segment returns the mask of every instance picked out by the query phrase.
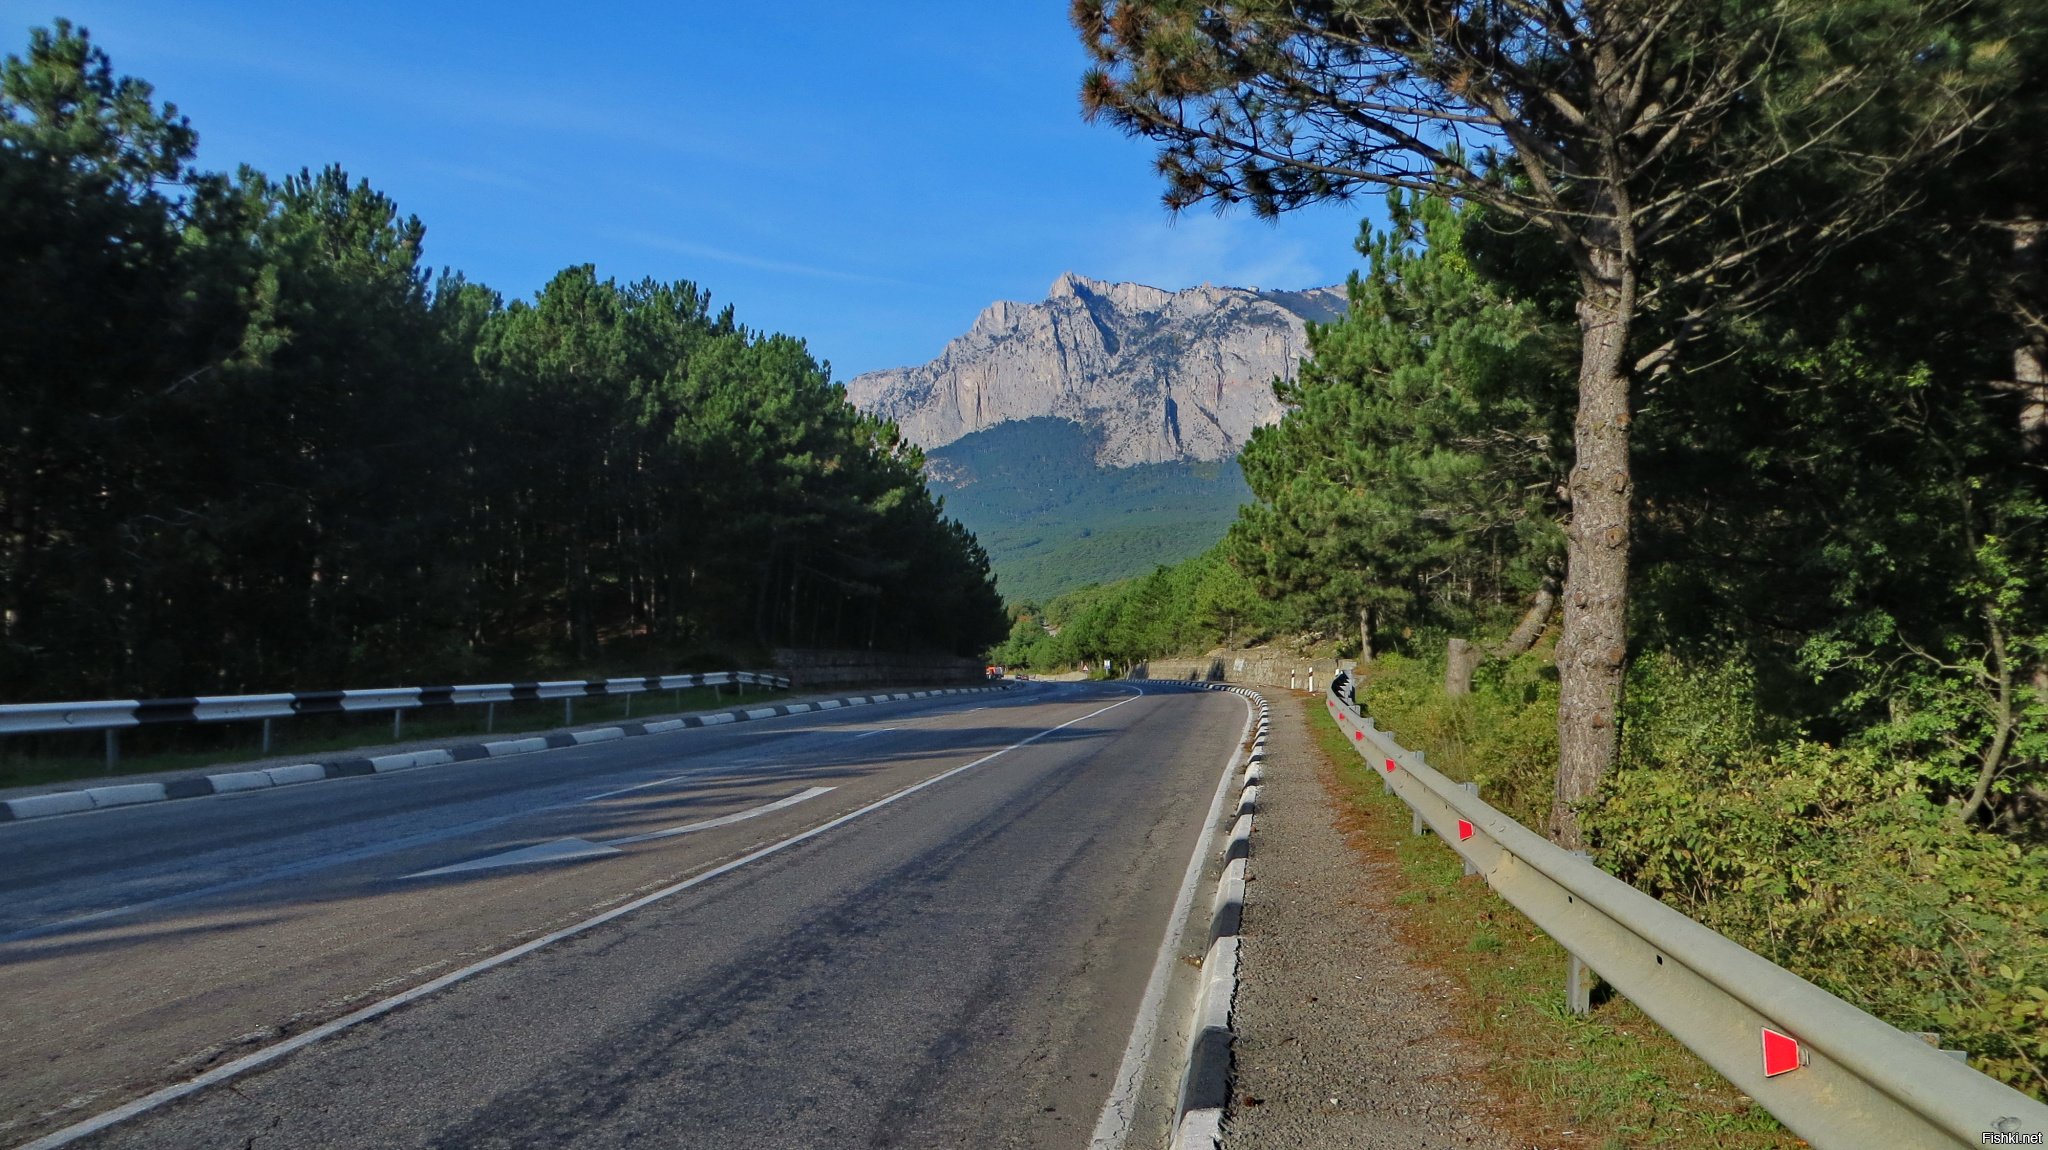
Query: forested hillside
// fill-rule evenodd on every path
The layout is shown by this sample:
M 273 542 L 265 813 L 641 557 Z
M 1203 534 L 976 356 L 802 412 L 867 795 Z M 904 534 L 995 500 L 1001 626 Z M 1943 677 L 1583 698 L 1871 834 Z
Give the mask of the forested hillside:
M 929 451 L 929 483 L 944 498 L 946 510 L 971 529 L 987 550 L 1007 601 L 1037 603 L 1087 585 L 1118 580 L 1191 557 L 1221 536 L 1251 494 L 1234 462 L 1179 461 L 1108 468 L 1095 464 L 1099 434 L 1066 419 L 1040 418 L 1002 423 Z
M 0 690 L 15 699 L 307 688 L 606 666 L 649 673 L 785 643 L 980 651 L 1004 626 L 984 553 L 924 488 L 921 455 L 888 423 L 859 414 L 800 339 L 749 329 L 695 283 L 613 282 L 586 266 L 566 268 L 532 300 L 512 300 L 424 263 L 425 226 L 367 183 L 332 167 L 284 178 L 199 171 L 194 129 L 142 81 L 121 77 L 87 37 L 61 21 L 0 71 Z

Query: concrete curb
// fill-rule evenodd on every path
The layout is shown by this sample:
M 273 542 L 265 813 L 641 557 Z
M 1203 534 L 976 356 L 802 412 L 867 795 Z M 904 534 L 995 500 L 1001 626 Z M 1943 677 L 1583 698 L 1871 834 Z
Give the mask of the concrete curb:
M 1258 702 L 1258 718 L 1252 751 L 1245 768 L 1231 834 L 1222 854 L 1228 862 L 1219 881 L 1212 907 L 1210 938 L 1188 1046 L 1187 1064 L 1176 1106 L 1172 1145 L 1175 1150 L 1218 1150 L 1222 1143 L 1222 1119 L 1229 1099 L 1233 1036 L 1230 1025 L 1239 972 L 1240 942 L 1238 935 L 1245 898 L 1246 869 L 1259 790 L 1264 774 L 1264 749 L 1270 726 L 1270 708 L 1262 695 L 1249 689 L 1209 686 L 1213 690 L 1232 690 Z
M 370 757 L 334 760 L 184 778 L 162 783 L 120 784 L 56 792 L 0 801 L 0 823 L 63 815 L 118 807 L 396 772 L 441 765 L 517 755 L 696 728 L 886 702 L 1007 690 L 1008 684 L 984 687 L 919 690 L 687 715 L 650 723 L 628 723 L 612 727 Z

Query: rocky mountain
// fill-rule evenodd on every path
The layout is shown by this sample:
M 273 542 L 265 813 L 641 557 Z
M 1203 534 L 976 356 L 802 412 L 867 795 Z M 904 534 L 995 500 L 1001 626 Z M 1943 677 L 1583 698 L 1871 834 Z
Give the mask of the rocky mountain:
M 1129 283 L 1104 283 L 1066 272 L 1041 303 L 997 302 L 982 312 L 968 332 L 951 341 L 937 359 L 923 365 L 862 374 L 846 384 L 855 405 L 897 421 L 911 440 L 932 449 L 1006 422 L 1048 417 L 1080 424 L 1095 436 L 1097 465 L 1109 467 L 1231 459 L 1254 427 L 1277 420 L 1281 411 L 1269 385 L 1275 376 L 1291 376 L 1307 349 L 1304 320 L 1328 321 L 1341 315 L 1347 301 L 1342 286 L 1294 292 L 1206 286 L 1175 292 Z

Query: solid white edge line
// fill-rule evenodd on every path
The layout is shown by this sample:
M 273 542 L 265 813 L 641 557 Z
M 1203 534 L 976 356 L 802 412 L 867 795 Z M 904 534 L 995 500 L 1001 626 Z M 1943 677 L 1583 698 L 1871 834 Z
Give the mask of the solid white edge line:
M 1090 1150 L 1122 1150 L 1129 1136 L 1139 1094 L 1157 1038 L 1161 1013 L 1183 934 L 1194 905 L 1196 889 L 1211 852 L 1243 748 L 1254 721 L 1256 706 L 1246 697 L 1247 715 L 1239 737 L 1233 744 L 1210 806 L 1202 832 L 1189 861 L 1116 1077 L 1091 1136 Z
M 170 1086 L 22 1145 L 15 1150 L 54 1150 L 160 1106 L 268 1064 L 315 1043 L 508 962 L 638 910 L 846 824 L 905 797 L 1142 696 L 1142 692 L 1040 732 L 977 759 L 901 789 L 849 813 L 570 926 L 486 958 L 183 1082 Z

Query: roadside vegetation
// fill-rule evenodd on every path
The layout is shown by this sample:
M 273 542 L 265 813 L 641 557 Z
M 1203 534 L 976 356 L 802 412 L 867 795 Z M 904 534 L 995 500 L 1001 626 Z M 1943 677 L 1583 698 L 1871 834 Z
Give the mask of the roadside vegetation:
M 1623 998 L 1596 994 L 1593 1011 L 1582 1017 L 1567 1011 L 1563 989 L 1567 954 L 1518 912 L 1497 898 L 1479 876 L 1464 876 L 1458 858 L 1432 835 L 1411 836 L 1408 807 L 1397 797 L 1383 794 L 1379 780 L 1322 707 L 1310 700 L 1303 708 L 1314 733 L 1326 784 L 1340 805 L 1339 825 L 1355 849 L 1389 859 L 1396 878 L 1392 899 L 1403 941 L 1417 960 L 1445 974 L 1458 988 L 1447 1007 L 1462 1031 L 1488 1051 L 1487 1071 L 1516 1128 L 1531 1144 L 1578 1146 L 1601 1150 L 1646 1146 L 1706 1147 L 1715 1150 L 1787 1150 L 1804 1145 Z
M 613 282 L 586 265 L 566 268 L 531 300 L 513 300 L 425 262 L 426 226 L 364 180 L 333 166 L 282 177 L 200 170 L 195 129 L 143 81 L 122 76 L 85 32 L 59 20 L 0 68 L 0 569 L 0 695 L 13 700 L 158 696 L 555 676 L 598 664 L 640 674 L 746 665 L 776 646 L 852 646 L 977 654 L 1004 632 L 985 553 L 924 487 L 921 454 L 891 424 L 859 414 L 799 338 L 751 329 L 695 282 Z
M 1254 498 L 1213 552 L 1146 577 L 1014 609 L 1006 662 L 1138 660 L 1265 641 L 1360 658 L 1363 701 L 1382 724 L 1525 822 L 1697 919 L 1903 1029 L 1933 1031 L 1989 1075 L 2048 1098 L 2048 266 L 2047 7 L 2035 0 L 1972 6 L 1655 4 L 1658 22 L 1592 3 L 1569 28 L 1524 5 L 1450 35 L 1384 5 L 1383 20 L 1339 27 L 1298 6 L 1079 3 L 1075 17 L 1099 62 L 1083 98 L 1104 119 L 1157 143 L 1171 205 L 1246 202 L 1267 213 L 1368 188 L 1388 189 L 1389 226 L 1363 230 L 1346 318 L 1310 329 L 1311 358 L 1277 389 L 1289 412 L 1256 434 L 1240 460 Z M 1673 102 L 1626 115 L 1685 116 L 1714 130 L 1646 153 L 1643 136 L 1592 141 L 1615 122 L 1563 113 L 1613 97 L 1581 36 L 1670 75 Z M 1433 130 L 1393 139 L 1374 103 L 1396 90 Z M 1853 87 L 1861 94 L 1829 121 L 1807 115 Z M 1692 213 L 1655 222 L 1640 206 L 1652 200 Z M 1502 135 L 1456 146 L 1473 122 Z M 1820 102 L 1804 110 L 1776 103 L 1804 90 Z M 1495 63 L 1458 70 L 1481 46 Z

